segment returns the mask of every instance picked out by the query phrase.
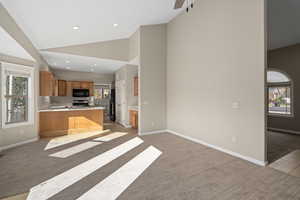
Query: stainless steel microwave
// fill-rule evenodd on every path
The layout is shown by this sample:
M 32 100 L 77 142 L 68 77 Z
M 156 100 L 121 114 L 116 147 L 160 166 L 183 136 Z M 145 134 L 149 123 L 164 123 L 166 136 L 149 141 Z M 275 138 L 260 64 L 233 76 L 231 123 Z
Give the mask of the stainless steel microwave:
M 73 89 L 73 93 L 72 96 L 75 97 L 89 97 L 89 89 Z

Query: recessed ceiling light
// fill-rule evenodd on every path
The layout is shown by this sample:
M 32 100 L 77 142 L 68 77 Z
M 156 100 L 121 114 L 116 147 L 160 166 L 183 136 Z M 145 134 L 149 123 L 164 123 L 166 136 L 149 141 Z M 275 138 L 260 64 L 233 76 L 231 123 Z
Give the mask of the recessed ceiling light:
M 66 69 L 69 69 L 67 70 L 72 69 L 70 67 L 66 67 Z
M 69 59 L 68 61 L 67 59 L 66 63 L 70 63 Z
M 94 64 L 94 66 L 97 66 L 97 64 Z
M 119 25 L 116 23 L 112 25 L 115 27 L 117 27 Z
M 79 30 L 80 27 L 78 26 L 73 26 L 74 31 L 75 30 Z

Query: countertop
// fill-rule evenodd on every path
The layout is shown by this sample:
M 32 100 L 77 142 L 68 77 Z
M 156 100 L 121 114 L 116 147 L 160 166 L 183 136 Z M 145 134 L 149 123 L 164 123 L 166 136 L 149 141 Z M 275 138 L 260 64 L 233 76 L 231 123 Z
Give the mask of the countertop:
M 139 110 L 139 106 L 128 106 L 128 110 L 132 110 L 137 111 Z
M 90 106 L 88 107 L 73 107 L 69 108 L 65 107 L 59 108 L 51 108 L 41 109 L 37 112 L 53 112 L 68 111 L 86 110 L 104 110 L 105 108 L 106 107 L 96 106 Z

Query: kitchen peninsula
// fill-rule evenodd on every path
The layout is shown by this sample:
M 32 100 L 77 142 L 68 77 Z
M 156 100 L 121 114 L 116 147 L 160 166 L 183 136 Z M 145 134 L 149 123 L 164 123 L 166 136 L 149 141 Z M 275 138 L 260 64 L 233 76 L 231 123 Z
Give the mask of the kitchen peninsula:
M 94 131 L 103 131 L 103 119 L 104 107 L 91 107 L 63 107 L 57 108 L 51 107 L 47 109 L 43 109 L 39 111 L 40 121 L 40 125 L 39 129 L 40 137 L 52 137 L 85 132 Z

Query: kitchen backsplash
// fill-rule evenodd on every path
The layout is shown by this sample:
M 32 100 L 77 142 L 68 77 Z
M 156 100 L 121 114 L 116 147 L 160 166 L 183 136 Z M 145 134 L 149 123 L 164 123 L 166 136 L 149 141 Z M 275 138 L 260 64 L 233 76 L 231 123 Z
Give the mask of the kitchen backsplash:
M 47 108 L 52 105 L 59 106 L 72 106 L 73 99 L 77 99 L 79 98 L 69 97 L 54 97 L 56 96 L 50 97 L 44 97 L 40 96 L 39 99 L 39 108 L 42 109 Z M 109 99 L 102 99 L 100 100 L 94 100 L 95 105 L 99 105 L 107 107 L 109 106 Z M 88 99 L 90 99 L 89 97 Z
M 38 105 L 40 110 L 41 109 L 47 108 L 51 105 L 51 101 L 49 96 L 39 96 L 39 100 Z

